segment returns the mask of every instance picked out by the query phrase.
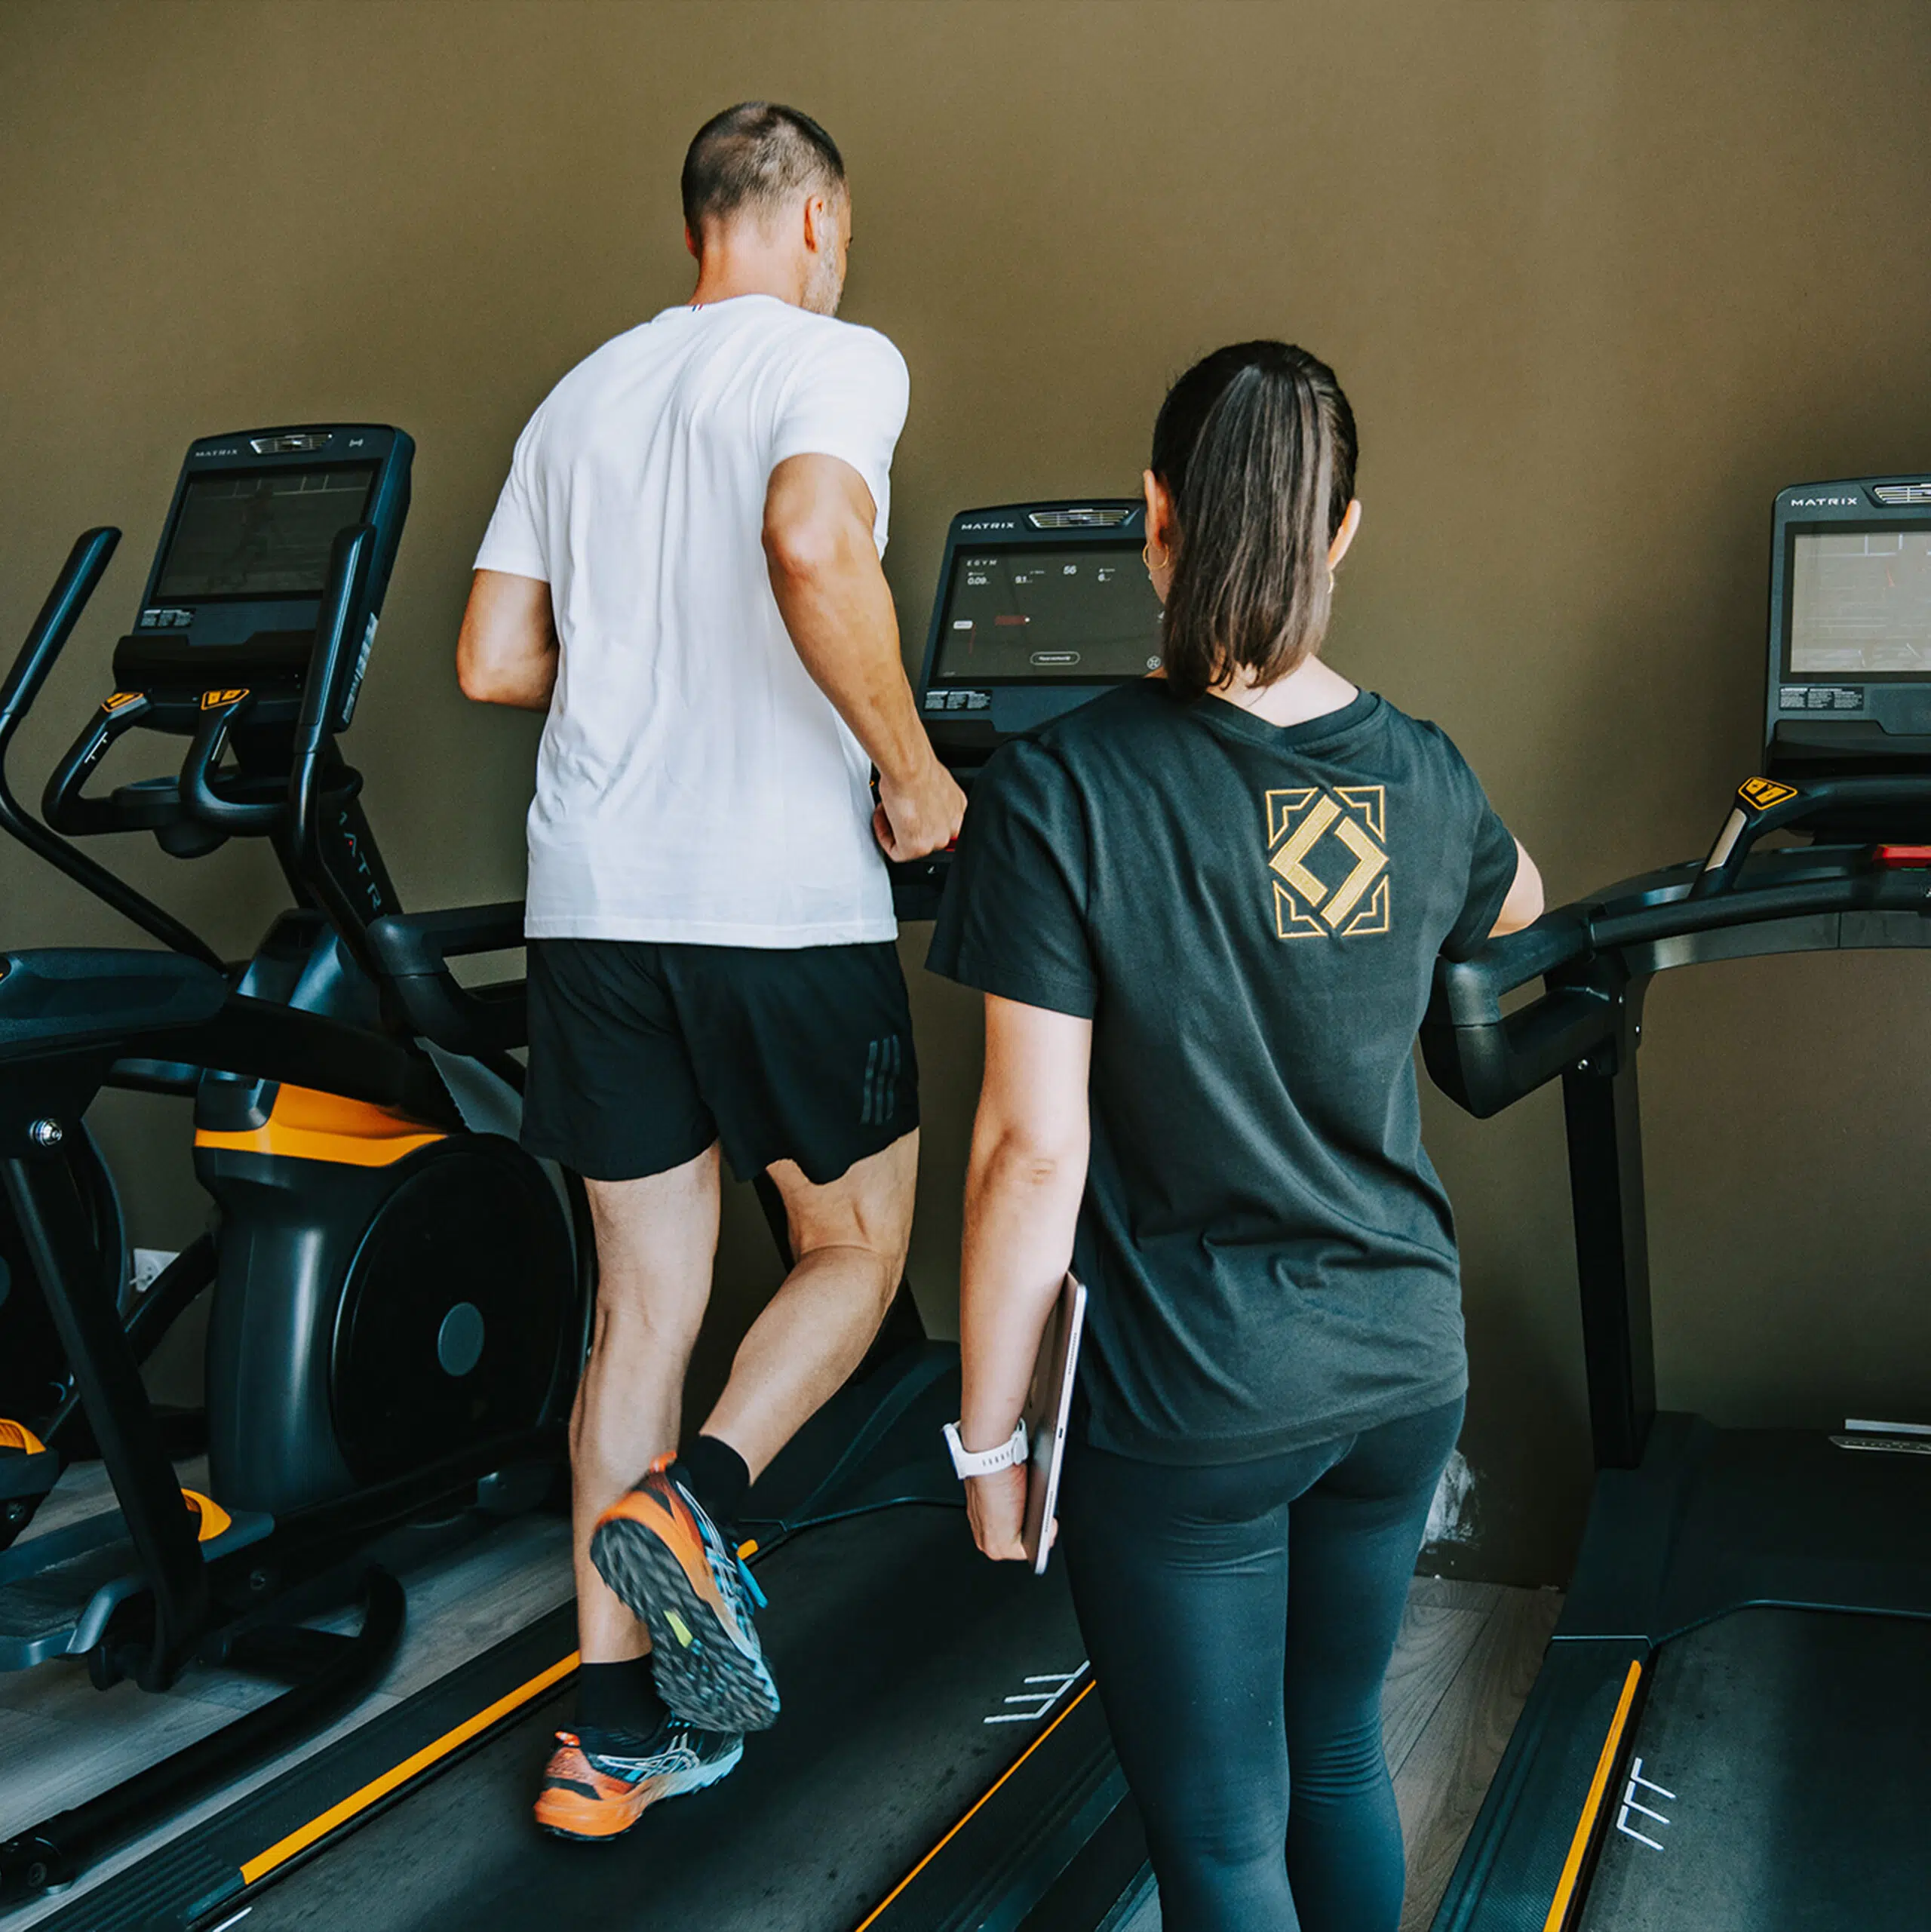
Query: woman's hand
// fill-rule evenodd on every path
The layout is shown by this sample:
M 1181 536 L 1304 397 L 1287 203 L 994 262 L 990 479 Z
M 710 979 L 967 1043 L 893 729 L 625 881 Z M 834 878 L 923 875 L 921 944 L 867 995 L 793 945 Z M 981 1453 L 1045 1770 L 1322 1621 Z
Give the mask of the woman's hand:
M 987 1475 L 966 1479 L 968 1516 L 977 1546 L 985 1556 L 994 1560 L 1025 1560 L 1023 1535 L 1027 1493 L 1027 1468 L 1023 1464 Z
M 961 1430 L 966 1447 L 984 1451 L 1006 1439 L 1026 1399 L 1044 1332 L 1066 1277 L 1087 1166 L 1091 1021 L 987 995 L 986 1064 L 969 1168 L 960 1287 Z M 1022 1560 L 1027 1475 L 1024 1466 L 967 1480 L 968 1510 L 977 1547 L 993 1560 Z

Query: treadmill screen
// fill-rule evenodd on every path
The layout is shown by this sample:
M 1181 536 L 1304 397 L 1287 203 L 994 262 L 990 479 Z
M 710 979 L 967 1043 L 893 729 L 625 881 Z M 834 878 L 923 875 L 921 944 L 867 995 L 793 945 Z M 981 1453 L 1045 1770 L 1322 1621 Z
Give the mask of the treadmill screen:
M 1161 663 L 1160 609 L 1135 545 L 1089 545 L 958 551 L 947 591 L 935 676 L 938 680 L 975 683 L 1053 680 L 1088 682 L 1141 677 Z
M 1789 672 L 1931 677 L 1931 528 L 1920 524 L 1910 527 L 1794 533 L 1790 572 Z
M 376 470 L 373 463 L 198 476 L 187 484 L 154 594 L 161 600 L 319 596 L 325 587 L 332 545 L 337 533 L 361 518 Z

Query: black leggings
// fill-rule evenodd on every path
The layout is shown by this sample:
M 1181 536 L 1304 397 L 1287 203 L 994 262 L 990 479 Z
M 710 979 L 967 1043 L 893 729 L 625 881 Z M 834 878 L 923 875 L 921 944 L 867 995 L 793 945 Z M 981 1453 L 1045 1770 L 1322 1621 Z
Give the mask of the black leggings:
M 1119 1758 L 1144 1818 L 1168 1932 L 1395 1932 L 1405 1884 L 1401 1827 L 1383 1746 L 1380 1700 L 1432 1497 L 1463 1418 L 1457 1401 L 1351 1437 L 1256 1461 L 1205 1467 L 1156 1465 L 1071 1443 L 1060 1505 L 1061 1537 L 1077 1609 Z

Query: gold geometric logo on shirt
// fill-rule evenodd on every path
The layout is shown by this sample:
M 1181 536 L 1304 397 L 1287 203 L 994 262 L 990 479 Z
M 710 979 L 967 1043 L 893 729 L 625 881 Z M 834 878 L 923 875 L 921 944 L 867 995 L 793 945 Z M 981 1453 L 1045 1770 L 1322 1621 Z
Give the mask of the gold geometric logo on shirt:
M 1282 939 L 1383 934 L 1389 929 L 1391 892 L 1386 843 L 1385 787 L 1377 785 L 1271 790 L 1266 794 L 1267 843 L 1277 933 Z M 1333 877 L 1343 856 L 1352 863 L 1344 877 Z

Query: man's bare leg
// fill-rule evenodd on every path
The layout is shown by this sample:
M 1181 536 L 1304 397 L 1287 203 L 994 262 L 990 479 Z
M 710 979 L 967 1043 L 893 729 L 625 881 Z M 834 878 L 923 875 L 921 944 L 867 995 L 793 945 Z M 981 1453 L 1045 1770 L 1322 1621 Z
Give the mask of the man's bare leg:
M 582 1657 L 588 1663 L 615 1663 L 644 1654 L 651 1647 L 644 1627 L 603 1581 L 588 1558 L 589 1539 L 600 1514 L 633 1487 L 653 1459 L 677 1445 L 683 1381 L 710 1293 L 718 1233 L 720 1204 L 718 1150 L 715 1144 L 692 1160 L 668 1172 L 624 1182 L 586 1182 L 595 1230 L 600 1277 L 594 1338 L 571 1418 L 573 1553 Z
M 880 1329 L 903 1275 L 912 1221 L 919 1138 L 916 1129 L 824 1186 L 814 1186 L 792 1161 L 776 1163 L 768 1170 L 785 1204 L 795 1266 L 740 1344 L 727 1385 L 701 1431 L 728 1443 L 743 1459 L 754 1479 L 856 1368 Z

